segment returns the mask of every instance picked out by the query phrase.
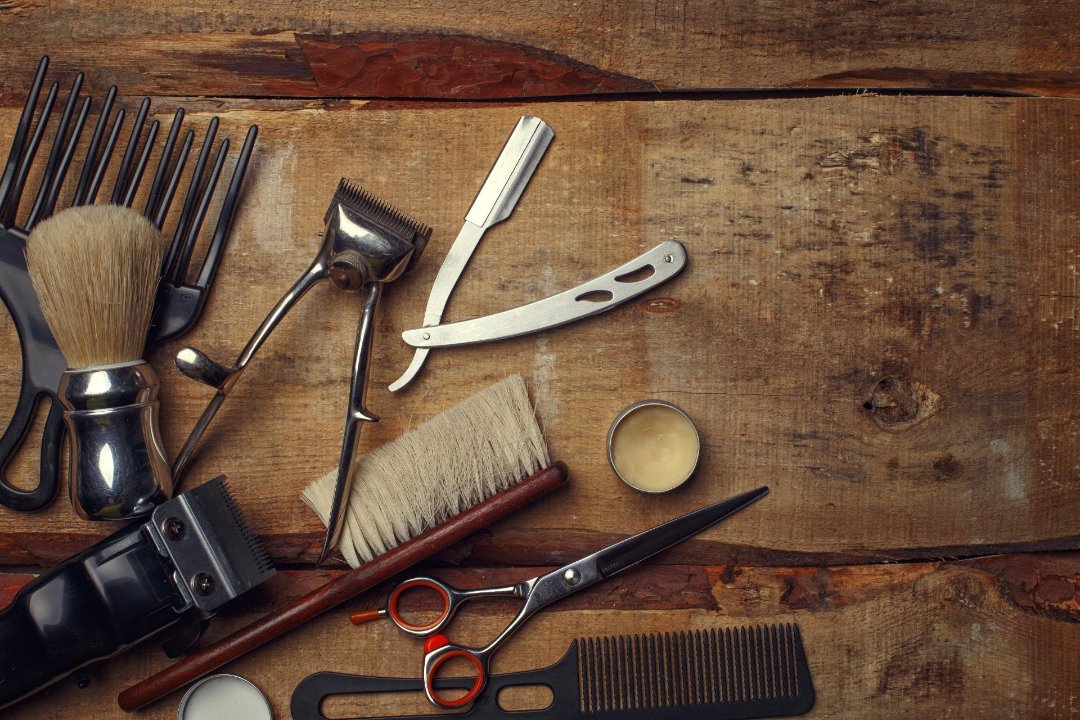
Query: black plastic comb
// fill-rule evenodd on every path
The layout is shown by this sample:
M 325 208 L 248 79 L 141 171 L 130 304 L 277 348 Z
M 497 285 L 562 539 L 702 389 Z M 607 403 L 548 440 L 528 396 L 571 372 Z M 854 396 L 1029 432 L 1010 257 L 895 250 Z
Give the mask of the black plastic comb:
M 800 715 L 810 710 L 816 698 L 799 630 L 792 623 L 662 634 L 575 639 L 562 659 L 548 668 L 491 677 L 487 688 L 468 711 L 455 716 L 483 720 L 525 717 L 535 720 L 717 720 L 733 720 Z M 326 697 L 345 694 L 424 691 L 421 679 L 357 676 L 338 673 L 315 673 L 300 683 L 291 699 L 292 720 L 327 720 L 320 707 Z M 553 700 L 548 707 L 538 710 L 512 711 L 501 709 L 496 698 L 504 688 L 542 684 L 552 690 Z M 448 678 L 435 683 L 440 689 L 469 689 L 474 678 Z M 393 716 L 396 720 L 441 717 L 439 713 L 413 716 Z
M 66 364 L 44 320 L 27 274 L 23 252 L 30 230 L 57 210 L 93 101 L 80 95 L 84 74 L 76 74 L 54 132 L 51 146 L 42 168 L 40 183 L 32 200 L 24 203 L 22 197 L 58 99 L 59 83 L 53 82 L 38 110 L 49 58 L 43 57 L 28 93 L 0 179 L 0 296 L 13 318 L 22 351 L 22 386 L 13 416 L 0 439 L 0 504 L 16 510 L 33 511 L 48 505 L 59 487 L 59 457 L 63 432 L 60 407 L 55 394 Z M 257 127 L 251 126 L 237 161 L 196 281 L 186 282 L 190 262 L 228 153 L 228 139 L 221 141 L 211 162 L 219 120 L 211 119 L 194 170 L 187 179 L 188 186 L 163 267 L 148 344 L 154 344 L 183 334 L 198 320 L 234 220 L 239 194 L 257 134 Z M 67 208 L 96 203 L 118 143 L 126 115 L 124 109 L 112 110 L 118 90 L 113 86 L 103 101 Z M 176 152 L 185 110 L 178 109 L 160 153 L 142 213 L 161 228 L 165 225 L 194 143 L 195 131 L 187 130 Z M 151 160 L 160 128 L 158 120 L 146 123 L 150 108 L 149 97 L 140 104 L 108 198 L 101 201 L 132 207 Z M 42 436 L 39 483 L 32 491 L 18 489 L 6 480 L 6 467 L 26 437 L 38 404 L 47 397 L 52 401 Z M 21 216 L 20 207 L 30 206 Z

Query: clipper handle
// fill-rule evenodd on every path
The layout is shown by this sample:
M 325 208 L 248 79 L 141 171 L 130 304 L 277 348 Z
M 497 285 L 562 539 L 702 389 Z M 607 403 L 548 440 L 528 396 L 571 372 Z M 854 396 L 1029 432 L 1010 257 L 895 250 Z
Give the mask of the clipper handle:
M 95 661 L 107 658 L 191 616 L 172 579 L 172 570 L 143 530 L 144 524 L 132 524 L 36 578 L 18 592 L 11 604 L 0 615 L 0 709 L 9 705 Z

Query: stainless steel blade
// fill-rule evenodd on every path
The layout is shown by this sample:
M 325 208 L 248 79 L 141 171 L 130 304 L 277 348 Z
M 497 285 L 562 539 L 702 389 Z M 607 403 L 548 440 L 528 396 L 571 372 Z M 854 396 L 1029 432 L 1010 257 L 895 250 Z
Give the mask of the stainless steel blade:
M 552 129 L 540 119 L 532 116 L 523 116 L 519 121 L 478 193 L 465 218 L 465 222 L 442 264 L 431 289 L 422 322 L 425 327 L 438 325 L 450 296 L 467 264 L 487 229 L 509 217 L 554 136 Z M 405 387 L 419 372 L 428 354 L 428 350 L 417 350 L 409 366 L 399 379 L 389 386 L 390 391 L 395 392 Z
M 670 280 L 685 267 L 687 256 L 684 246 L 676 240 L 669 240 L 608 273 L 562 293 L 505 311 L 460 322 L 407 330 L 401 334 L 407 344 L 421 349 L 472 344 L 504 339 L 552 328 L 607 311 Z M 630 279 L 633 275 L 652 267 L 652 274 L 642 279 Z
M 634 566 L 660 552 L 694 536 L 720 521 L 742 510 L 768 494 L 768 487 L 761 487 L 689 513 L 619 542 L 595 554 L 595 559 L 600 578 L 605 579 L 616 573 Z

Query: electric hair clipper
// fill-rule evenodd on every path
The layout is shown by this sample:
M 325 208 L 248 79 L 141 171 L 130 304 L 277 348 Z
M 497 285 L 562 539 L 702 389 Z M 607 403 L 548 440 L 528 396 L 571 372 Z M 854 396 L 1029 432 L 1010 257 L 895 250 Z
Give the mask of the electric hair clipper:
M 4 708 L 91 663 L 112 656 L 167 629 L 182 632 L 185 646 L 196 640 L 206 622 L 220 606 L 275 574 L 271 561 L 240 514 L 221 476 L 154 508 L 149 522 L 131 524 L 29 582 L 0 615 L 0 708 Z M 174 643 L 167 651 L 183 649 Z

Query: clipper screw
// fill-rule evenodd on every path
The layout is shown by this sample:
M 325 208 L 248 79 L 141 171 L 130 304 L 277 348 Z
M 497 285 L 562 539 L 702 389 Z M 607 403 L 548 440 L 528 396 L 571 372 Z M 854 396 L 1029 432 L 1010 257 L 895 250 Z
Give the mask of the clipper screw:
M 208 596 L 214 592 L 216 584 L 212 576 L 206 573 L 198 573 L 192 581 L 192 586 L 197 593 L 203 596 Z
M 184 537 L 186 532 L 186 528 L 182 521 L 174 517 L 169 517 L 163 524 L 163 531 L 170 540 L 177 541 Z

